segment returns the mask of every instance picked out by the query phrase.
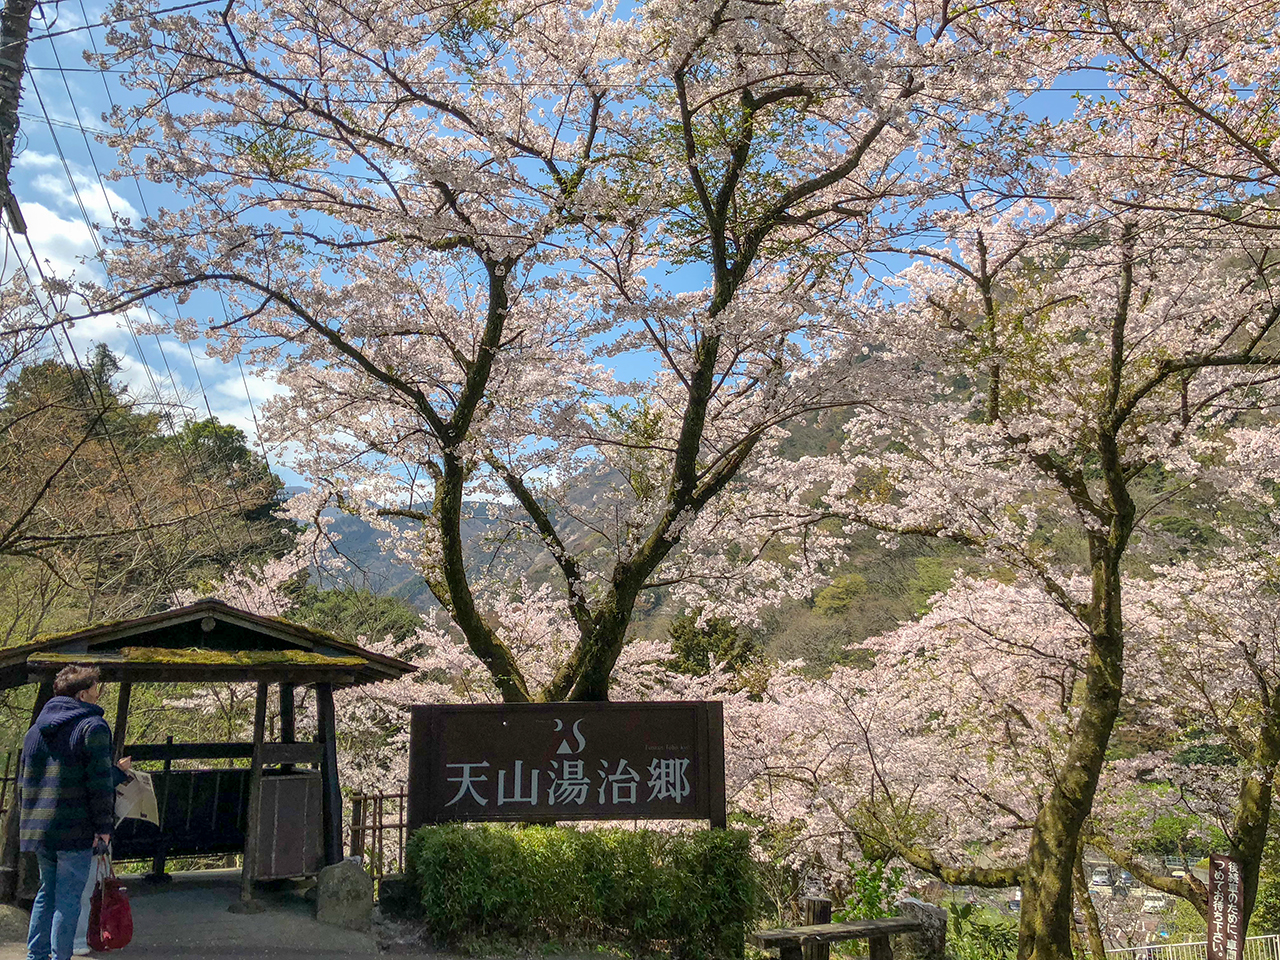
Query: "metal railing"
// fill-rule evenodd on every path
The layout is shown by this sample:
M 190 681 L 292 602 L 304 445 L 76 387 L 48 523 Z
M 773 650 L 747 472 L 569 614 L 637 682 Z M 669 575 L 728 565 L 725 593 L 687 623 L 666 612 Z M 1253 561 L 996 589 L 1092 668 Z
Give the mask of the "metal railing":
M 393 793 L 381 794 L 354 794 L 351 799 L 350 836 L 349 854 L 361 856 L 366 869 L 375 880 L 404 872 L 407 819 L 407 792 L 403 791 Z
M 1108 960 L 1191 960 L 1207 960 L 1207 941 L 1179 943 L 1153 943 L 1143 947 L 1107 950 Z M 1247 937 L 1243 953 L 1243 960 L 1280 960 L 1280 935 Z

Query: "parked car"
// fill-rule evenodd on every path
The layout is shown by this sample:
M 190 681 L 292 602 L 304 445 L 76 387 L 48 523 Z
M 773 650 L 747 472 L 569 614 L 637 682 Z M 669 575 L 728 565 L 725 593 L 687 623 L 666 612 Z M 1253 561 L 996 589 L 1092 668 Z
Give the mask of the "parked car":
M 1094 867 L 1089 882 L 1089 886 L 1096 887 L 1110 886 L 1112 882 L 1110 869 L 1104 866 Z
M 1142 913 L 1161 913 L 1165 911 L 1168 905 L 1167 900 L 1162 894 L 1154 893 L 1149 893 L 1144 896 L 1142 904 Z
M 1132 887 L 1134 883 L 1134 878 L 1128 870 L 1120 869 L 1118 877 L 1118 883 L 1127 887 Z

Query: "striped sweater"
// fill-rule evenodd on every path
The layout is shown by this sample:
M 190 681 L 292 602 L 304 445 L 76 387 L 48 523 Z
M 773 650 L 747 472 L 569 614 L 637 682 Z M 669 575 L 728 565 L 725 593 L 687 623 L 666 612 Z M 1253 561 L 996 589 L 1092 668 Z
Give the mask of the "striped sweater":
M 91 849 L 95 833 L 111 834 L 114 823 L 114 786 L 111 735 L 101 707 L 64 696 L 51 698 L 25 737 L 22 751 L 20 844 L 23 852 L 42 848 L 56 850 Z

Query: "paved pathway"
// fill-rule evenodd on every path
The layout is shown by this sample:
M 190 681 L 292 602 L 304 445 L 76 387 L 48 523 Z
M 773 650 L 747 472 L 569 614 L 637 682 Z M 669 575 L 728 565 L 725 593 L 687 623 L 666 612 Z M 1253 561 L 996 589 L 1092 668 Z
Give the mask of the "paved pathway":
M 237 898 L 239 870 L 176 874 L 173 884 L 152 887 L 139 881 L 128 886 L 136 930 L 132 944 L 122 952 L 96 955 L 118 957 L 122 960 L 224 960 L 264 957 L 293 960 L 316 958 L 375 958 L 380 956 L 374 936 L 317 923 L 311 915 L 311 906 L 296 889 L 258 893 L 268 909 L 262 914 L 232 914 L 226 907 Z M 0 960 L 26 960 L 26 944 L 0 944 Z M 400 960 L 425 960 L 424 955 L 399 955 Z M 446 960 L 445 955 L 435 955 L 432 960 Z

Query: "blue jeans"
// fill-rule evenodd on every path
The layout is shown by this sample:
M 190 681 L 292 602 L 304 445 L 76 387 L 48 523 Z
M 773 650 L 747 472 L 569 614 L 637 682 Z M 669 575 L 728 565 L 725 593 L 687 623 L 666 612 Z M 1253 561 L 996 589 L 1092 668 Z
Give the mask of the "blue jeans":
M 37 853 L 41 881 L 41 885 L 32 908 L 28 940 L 28 960 L 68 960 L 72 955 L 74 938 L 81 907 L 81 899 L 87 880 L 93 854 L 90 849 L 63 851 L 40 849 Z

